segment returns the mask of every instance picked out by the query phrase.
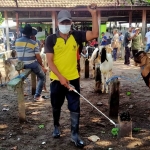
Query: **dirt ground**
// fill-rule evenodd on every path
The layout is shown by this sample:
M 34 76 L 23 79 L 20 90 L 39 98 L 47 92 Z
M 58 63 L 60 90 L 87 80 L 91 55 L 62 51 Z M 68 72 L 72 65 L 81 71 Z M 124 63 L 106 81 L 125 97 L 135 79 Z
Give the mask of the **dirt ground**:
M 60 122 L 61 126 L 61 137 L 58 139 L 53 139 L 52 136 L 53 125 L 52 110 L 49 98 L 43 102 L 33 102 L 33 99 L 29 92 L 30 88 L 28 80 L 25 85 L 26 87 L 25 91 L 30 95 L 25 97 L 26 112 L 27 122 L 20 124 L 18 120 L 18 107 L 16 93 L 12 91 L 8 91 L 6 87 L 0 87 L 0 150 L 16 150 L 14 149 L 23 150 L 77 150 L 73 143 L 71 143 L 70 138 L 70 117 L 69 112 L 67 108 L 67 101 L 63 104 Z M 87 145 L 83 148 L 86 150 L 132 150 L 130 149 L 139 150 L 150 150 L 150 102 L 150 90 L 145 84 L 141 77 L 139 80 L 133 83 L 127 80 L 123 79 L 119 79 L 121 84 L 120 87 L 120 103 L 119 112 L 128 110 L 132 118 L 133 128 L 141 128 L 140 132 L 133 132 L 132 134 L 133 138 L 126 137 L 120 138 L 111 134 L 111 130 L 115 127 L 106 119 L 94 109 L 85 101 L 81 97 L 81 107 L 80 130 L 80 135 Z M 109 106 L 108 104 L 109 94 L 94 93 L 94 79 L 85 79 L 82 72 L 81 81 L 81 94 L 85 97 L 96 106 L 104 113 L 108 115 Z M 132 65 L 131 66 L 127 66 L 123 64 L 123 60 L 117 60 L 114 64 L 113 75 L 121 75 L 132 79 L 136 79 L 139 74 L 139 68 Z M 96 142 L 92 142 L 88 140 L 88 136 L 96 135 L 101 139 Z M 49 90 L 49 80 L 47 74 L 47 87 Z M 130 91 L 132 95 L 127 96 L 126 92 Z M 101 101 L 102 105 L 100 107 L 96 104 Z M 10 109 L 3 111 L 4 107 Z M 49 95 L 49 93 L 43 93 L 43 95 Z M 117 123 L 117 119 L 112 119 Z M 0 70 L 3 70 L 2 65 Z

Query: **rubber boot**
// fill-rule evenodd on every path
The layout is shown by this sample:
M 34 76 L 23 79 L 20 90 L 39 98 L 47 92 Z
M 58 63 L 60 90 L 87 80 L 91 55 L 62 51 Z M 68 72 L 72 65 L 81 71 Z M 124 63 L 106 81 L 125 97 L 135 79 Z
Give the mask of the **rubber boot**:
M 52 136 L 55 138 L 59 138 L 60 136 L 60 132 L 59 125 L 60 127 L 59 123 L 60 115 L 60 110 L 54 109 L 53 110 L 53 116 L 54 124 L 54 128 Z
M 71 141 L 75 143 L 75 146 L 82 148 L 84 147 L 84 143 L 80 138 L 78 134 L 79 132 L 79 115 L 80 117 L 79 113 L 77 113 L 71 112 Z

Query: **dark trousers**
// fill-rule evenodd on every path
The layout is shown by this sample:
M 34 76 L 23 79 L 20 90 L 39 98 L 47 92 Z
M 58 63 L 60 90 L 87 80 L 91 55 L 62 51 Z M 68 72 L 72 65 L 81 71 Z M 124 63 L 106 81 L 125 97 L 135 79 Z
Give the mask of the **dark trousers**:
M 62 105 L 63 105 L 65 98 L 65 96 L 68 102 L 68 109 L 72 112 L 80 113 L 80 96 L 76 93 L 74 91 L 70 91 L 65 87 L 62 85 L 61 84 L 59 81 L 55 80 L 51 82 L 50 85 L 51 95 L 50 93 L 51 99 L 51 103 L 53 110 L 61 110 Z M 70 84 L 74 86 L 77 91 L 80 92 L 79 77 L 78 79 L 72 80 L 71 79 Z
M 118 48 L 114 48 L 113 51 L 113 60 L 116 61 L 117 57 L 117 52 Z
M 129 60 L 130 56 L 130 52 L 131 48 L 127 47 L 125 47 L 125 60 L 124 64 L 130 64 L 130 58 Z
M 135 54 L 139 51 L 136 49 L 132 49 L 132 54 L 134 58 L 135 56 Z

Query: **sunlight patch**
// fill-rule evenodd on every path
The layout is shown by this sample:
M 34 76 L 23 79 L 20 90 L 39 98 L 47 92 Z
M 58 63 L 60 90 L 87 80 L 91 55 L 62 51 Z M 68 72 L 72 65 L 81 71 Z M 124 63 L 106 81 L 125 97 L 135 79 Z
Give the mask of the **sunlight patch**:
M 142 145 L 142 142 L 140 141 L 132 141 L 134 142 L 130 142 L 127 146 L 127 148 L 135 148 Z
M 94 118 L 93 117 L 92 122 L 97 122 L 101 119 L 97 118 Z
M 40 113 L 39 111 L 35 111 L 35 112 L 30 113 L 33 115 L 41 114 Z
M 109 146 L 113 143 L 112 142 L 108 141 L 101 141 L 101 140 L 95 143 L 98 145 L 103 146 Z
M 9 127 L 5 124 L 0 124 L 0 129 L 5 129 Z

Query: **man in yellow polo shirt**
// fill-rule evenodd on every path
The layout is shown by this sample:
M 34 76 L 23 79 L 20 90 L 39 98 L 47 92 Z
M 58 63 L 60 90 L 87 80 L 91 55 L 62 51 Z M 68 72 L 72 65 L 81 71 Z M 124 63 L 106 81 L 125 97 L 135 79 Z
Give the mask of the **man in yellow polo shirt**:
M 59 123 L 61 108 L 62 104 L 63 105 L 65 98 L 65 96 L 68 101 L 68 109 L 70 110 L 71 122 L 71 139 L 75 144 L 75 145 L 79 147 L 83 147 L 84 146 L 84 142 L 80 139 L 78 134 L 79 132 L 79 128 L 80 106 L 80 96 L 74 92 L 67 90 L 70 88 L 69 83 L 74 86 L 77 91 L 80 92 L 79 76 L 77 68 L 77 51 L 79 47 L 79 42 L 86 42 L 98 37 L 99 35 L 98 19 L 97 18 L 96 9 L 97 5 L 95 4 L 90 4 L 92 5 L 88 6 L 88 11 L 91 13 L 92 17 L 92 31 L 71 31 L 71 28 L 72 20 L 70 12 L 66 10 L 61 10 L 58 14 L 57 18 L 58 24 L 58 31 L 54 34 L 47 37 L 45 47 L 45 52 L 47 56 L 48 64 L 51 70 L 50 75 L 51 82 L 50 86 L 51 94 L 50 93 L 51 99 L 51 103 L 53 111 L 54 126 L 53 137 L 56 138 L 60 137 Z

